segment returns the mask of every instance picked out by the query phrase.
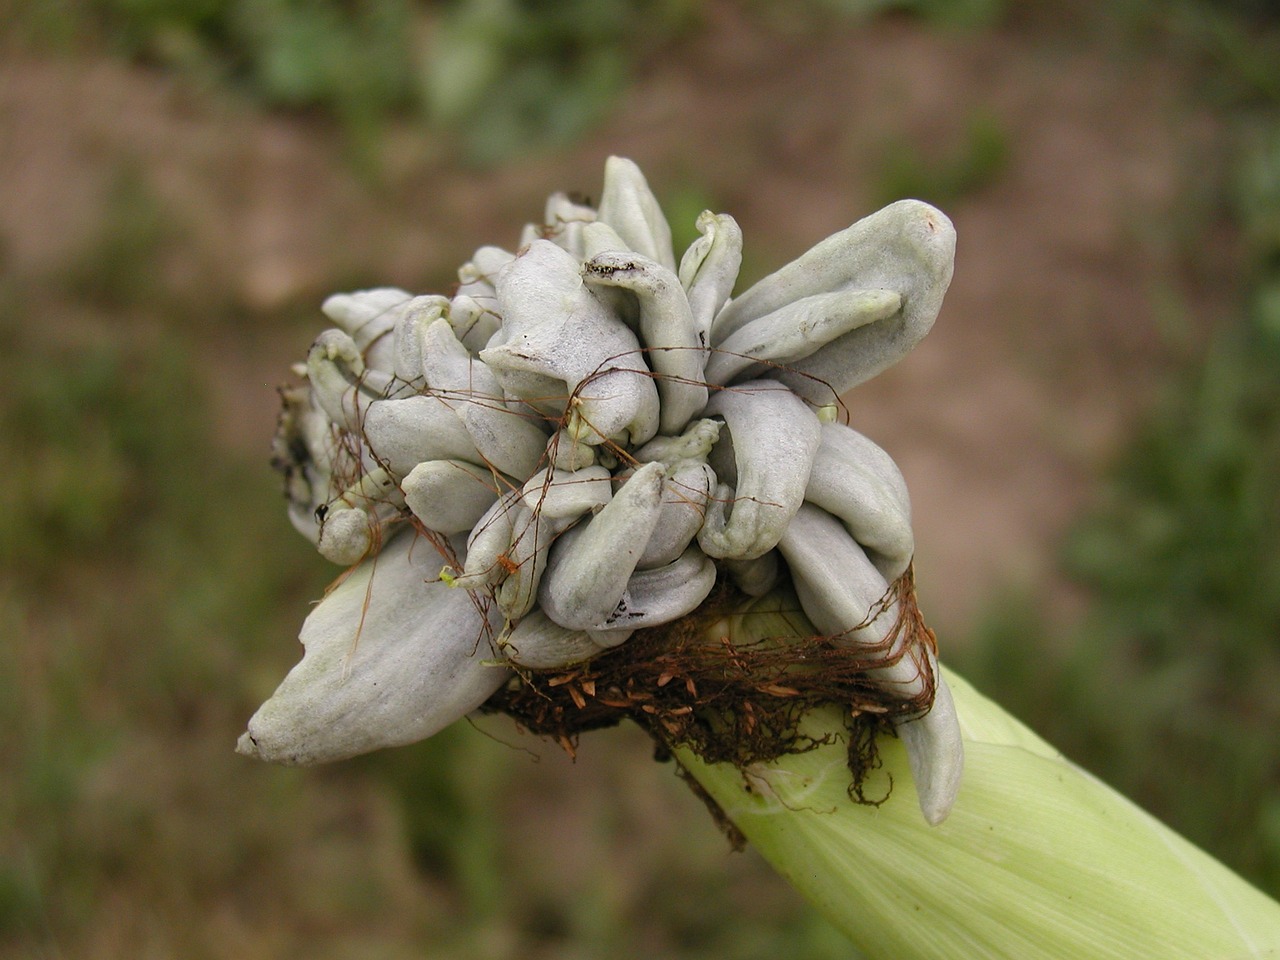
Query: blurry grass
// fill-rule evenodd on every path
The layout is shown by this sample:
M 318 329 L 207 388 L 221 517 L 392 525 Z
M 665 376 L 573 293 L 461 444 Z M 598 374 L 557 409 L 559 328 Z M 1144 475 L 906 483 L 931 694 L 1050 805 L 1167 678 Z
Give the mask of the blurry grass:
M 5 912 L 7 930 L 53 928 L 97 921 L 112 889 L 163 882 L 158 872 L 181 856 L 197 854 L 191 867 L 212 866 L 228 848 L 170 850 L 162 833 L 176 825 L 163 806 L 167 789 L 207 791 L 201 765 L 224 769 L 230 765 L 209 754 L 211 732 L 250 701 L 237 669 L 254 639 L 286 627 L 276 610 L 277 596 L 300 594 L 299 565 L 282 563 L 268 523 L 254 539 L 224 521 L 226 509 L 274 511 L 274 497 L 204 445 L 198 384 L 190 359 L 171 343 L 142 344 L 107 340 L 73 347 L 47 345 L 13 325 L 3 330 L 13 347 L 0 360 L 7 395 L 0 416 L 0 452 L 8 465 L 0 499 L 0 618 L 8 625 L 0 755 L 6 774 L 2 842 L 11 871 L 0 885 L 22 893 Z M 175 798 L 198 810 L 202 797 Z M 224 689 L 226 700 L 210 699 L 210 689 Z M 236 831 L 235 817 L 222 830 Z
M 810 5 L 820 10 L 842 16 L 865 17 L 886 13 L 898 13 L 916 16 L 931 24 L 946 27 L 978 28 L 994 26 L 1006 15 L 1009 5 L 1008 0 L 810 0 Z
M 891 142 L 884 148 L 879 175 L 874 187 L 877 205 L 884 205 L 905 197 L 924 200 L 942 206 L 951 205 L 993 183 L 1007 168 L 1010 150 L 1008 135 L 998 119 L 986 112 L 976 112 L 967 119 L 960 144 L 940 153 L 928 153 L 904 141 Z
M 336 121 L 356 168 L 367 174 L 377 174 L 382 135 L 391 120 L 405 117 L 433 124 L 449 141 L 456 157 L 486 165 L 569 143 L 613 108 L 636 61 L 686 31 L 697 19 L 699 0 L 302 0 L 60 0 L 52 10 L 39 3 L 10 15 L 12 33 L 29 43 L 55 49 L 74 49 L 77 43 L 95 42 L 129 58 L 174 69 L 200 84 L 234 86 L 268 107 L 317 112 Z
M 79 297 L 101 307 L 116 308 L 139 304 L 156 295 L 163 287 L 163 247 L 181 234 L 178 225 L 148 185 L 141 165 L 135 161 L 118 166 L 107 188 L 102 212 L 96 221 L 96 232 L 85 239 L 80 249 L 66 266 L 60 279 L 63 286 Z
M 1280 213 L 1280 129 L 1277 122 L 1271 141 L 1256 149 L 1244 165 L 1237 206 L 1239 220 L 1252 244 L 1255 275 L 1240 318 L 1218 330 L 1206 356 L 1189 363 L 1121 453 L 1095 508 L 1078 523 L 1067 544 L 1065 565 L 1093 599 L 1080 626 L 1053 640 L 1032 599 L 1006 603 L 980 632 L 967 668 L 1006 704 L 1077 760 L 1275 895 L 1280 895 L 1280 633 L 1280 288 L 1280 238 L 1269 227 Z
M 1110 34 L 1127 37 L 1148 47 L 1155 45 L 1166 47 L 1179 63 L 1196 68 L 1202 79 L 1202 93 L 1224 106 L 1241 107 L 1276 106 L 1280 101 L 1280 8 L 1271 0 L 1121 0 L 1108 6 L 1101 25 Z
M 432 125 L 454 156 L 479 165 L 493 164 L 570 144 L 624 103 L 623 91 L 638 63 L 670 48 L 699 25 L 706 0 L 191 0 L 59 0 L 20 8 L 8 17 L 10 34 L 45 48 L 74 50 L 77 44 L 96 43 L 131 59 L 172 69 L 198 84 L 236 87 L 267 107 L 316 112 L 337 122 L 356 168 L 369 176 L 378 174 L 382 139 L 389 122 L 405 117 Z M 807 0 L 779 11 L 772 5 L 748 5 L 782 29 L 890 14 L 909 15 L 933 26 L 990 27 L 1005 19 L 1007 0 Z
M 571 142 L 617 105 L 635 59 L 686 31 L 696 19 L 698 0 L 457 0 L 445 6 L 431 47 L 423 62 L 421 87 L 428 116 L 457 134 L 470 160 L 485 164 Z

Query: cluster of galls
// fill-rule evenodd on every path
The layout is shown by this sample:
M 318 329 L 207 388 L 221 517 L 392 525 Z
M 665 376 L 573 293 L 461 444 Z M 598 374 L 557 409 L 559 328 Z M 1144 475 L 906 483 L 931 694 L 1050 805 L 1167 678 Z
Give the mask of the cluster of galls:
M 303 386 L 287 391 L 275 455 L 286 472 L 292 519 L 328 559 L 351 567 L 302 627 L 305 657 L 252 719 L 240 750 L 272 760 L 309 764 L 424 738 L 478 706 L 509 679 L 510 667 L 549 668 L 576 663 L 624 643 L 637 629 L 661 626 L 698 609 L 721 574 L 757 597 L 787 578 L 816 629 L 882 654 L 887 664 L 869 675 L 911 700 L 936 676 L 931 650 L 902 651 L 903 638 L 885 643 L 897 613 L 868 616 L 909 565 L 913 550 L 907 490 L 889 455 L 835 418 L 839 394 L 896 362 L 930 329 L 951 276 L 955 233 L 944 214 L 916 200 L 896 203 L 829 238 L 736 298 L 730 298 L 741 260 L 742 233 L 729 215 L 703 213 L 698 238 L 676 265 L 668 224 L 637 166 L 612 157 L 597 209 L 554 194 L 542 226 L 528 226 L 515 254 L 484 246 L 463 269 L 453 298 L 382 289 L 329 298 L 323 311 L 339 326 L 320 335 L 308 353 Z M 939 821 L 951 806 L 961 767 L 960 739 L 950 696 L 940 677 L 932 711 L 900 723 L 926 816 Z

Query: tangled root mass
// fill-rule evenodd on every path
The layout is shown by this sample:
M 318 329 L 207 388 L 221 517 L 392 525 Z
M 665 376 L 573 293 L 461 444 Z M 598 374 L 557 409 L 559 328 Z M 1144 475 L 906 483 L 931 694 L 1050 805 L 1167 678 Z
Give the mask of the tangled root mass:
M 787 618 L 788 610 L 742 611 L 750 599 L 723 580 L 697 612 L 659 628 L 639 631 L 625 644 L 578 664 L 548 671 L 518 668 L 513 680 L 485 703 L 483 711 L 509 715 L 525 730 L 554 739 L 572 756 L 582 732 L 611 727 L 629 718 L 654 738 L 656 759 L 669 760 L 676 748 L 686 748 L 706 763 L 730 763 L 740 770 L 832 743 L 841 735 L 833 732 L 817 737 L 804 732 L 801 721 L 817 705 L 839 705 L 844 715 L 851 800 L 876 806 L 888 797 L 867 797 L 862 789 L 868 775 L 879 766 L 877 740 L 897 722 L 928 711 L 936 686 L 925 650 L 936 651 L 936 641 L 916 603 L 913 572 L 910 568 L 872 608 L 864 625 L 889 614 L 896 618 L 880 645 L 851 645 L 840 636 L 807 635 L 798 601 L 790 605 L 797 631 L 736 642 L 731 633 L 762 636 L 748 621 L 753 617 Z M 907 700 L 868 675 L 909 656 L 925 678 L 918 695 Z M 690 776 L 681 776 L 704 801 L 737 848 L 742 837 Z

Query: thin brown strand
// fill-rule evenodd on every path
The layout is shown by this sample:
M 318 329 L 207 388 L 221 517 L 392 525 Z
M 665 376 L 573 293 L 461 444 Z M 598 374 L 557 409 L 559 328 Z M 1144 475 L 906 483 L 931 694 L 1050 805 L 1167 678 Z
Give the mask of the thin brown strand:
M 706 763 L 732 763 L 738 770 L 844 740 L 851 779 L 848 795 L 857 803 L 877 805 L 889 795 L 870 797 L 863 792 L 869 774 L 880 766 L 877 739 L 896 722 L 924 713 L 932 703 L 935 683 L 927 653 L 936 643 L 916 605 L 913 574 L 910 568 L 872 608 L 861 628 L 887 615 L 895 618 L 881 643 L 851 647 L 845 635 L 772 636 L 749 642 L 736 642 L 726 633 L 712 634 L 712 626 L 724 618 L 786 615 L 786 611 L 738 614 L 746 598 L 723 581 L 698 611 L 663 627 L 639 631 L 624 644 L 582 663 L 552 670 L 517 669 L 513 680 L 486 703 L 484 710 L 508 714 L 527 730 L 554 739 L 572 753 L 582 733 L 632 719 L 655 739 L 663 756 L 685 747 Z M 925 678 L 920 694 L 906 699 L 869 678 L 868 672 L 895 663 L 907 655 Z M 816 737 L 801 732 L 802 718 L 813 708 L 831 703 L 843 708 L 846 728 Z

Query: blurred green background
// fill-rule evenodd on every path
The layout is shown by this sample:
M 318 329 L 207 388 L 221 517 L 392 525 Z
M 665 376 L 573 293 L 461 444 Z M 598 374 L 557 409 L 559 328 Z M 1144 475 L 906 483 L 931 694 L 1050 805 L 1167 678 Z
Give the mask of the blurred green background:
M 321 770 L 259 766 L 231 753 L 244 721 L 297 657 L 296 627 L 334 573 L 290 530 L 267 458 L 277 385 L 323 324 L 316 306 L 328 292 L 376 284 L 441 291 L 478 244 L 511 245 L 553 189 L 597 193 L 604 156 L 628 154 L 644 167 L 684 243 L 704 206 L 735 213 L 745 229 L 750 280 L 885 201 L 912 194 L 944 206 L 961 235 L 956 279 L 934 334 L 901 366 L 847 397 L 853 422 L 898 458 L 915 495 L 920 596 L 950 662 L 1068 753 L 1270 892 L 1280 894 L 1280 21 L 1263 0 L 1127 0 L 1111 3 L 908 0 L 456 0 L 60 0 L 0 9 L 0 813 L 0 957 L 25 958 L 830 958 L 850 956 L 847 944 L 750 853 L 731 854 L 704 811 L 634 729 L 585 736 L 576 763 L 494 717 L 459 726 L 424 744 Z

